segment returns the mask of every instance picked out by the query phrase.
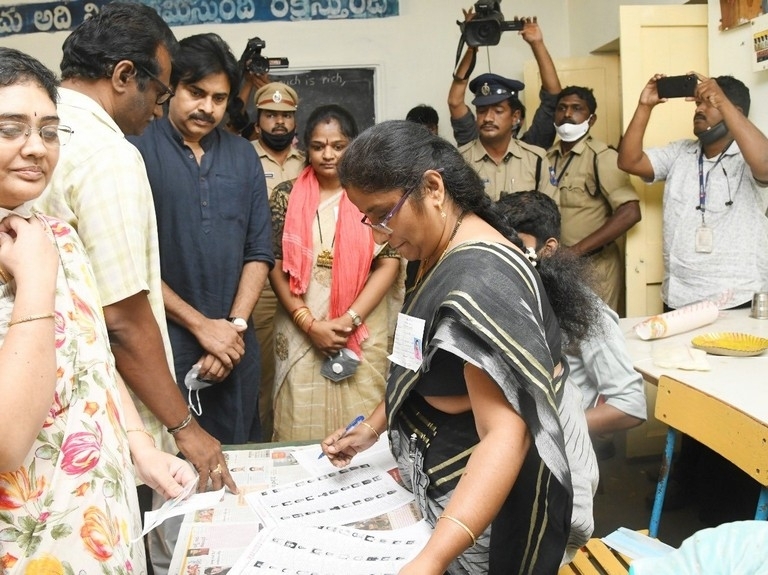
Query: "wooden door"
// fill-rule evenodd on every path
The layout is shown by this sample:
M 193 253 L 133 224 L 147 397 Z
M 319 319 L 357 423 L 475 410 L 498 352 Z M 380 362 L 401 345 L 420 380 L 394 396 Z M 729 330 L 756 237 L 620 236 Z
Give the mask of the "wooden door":
M 707 5 L 685 5 L 681 6 L 620 6 L 620 53 L 623 127 L 627 125 L 634 113 L 641 90 L 654 73 L 678 75 L 694 70 L 706 75 L 708 71 Z M 663 183 L 646 185 L 639 178 L 631 177 L 641 201 L 642 221 L 633 227 L 627 235 L 625 256 L 626 268 L 626 317 L 650 315 L 661 311 L 660 287 L 663 276 L 662 245 L 662 203 Z M 644 138 L 644 147 L 662 146 L 676 139 L 692 137 L 693 103 L 678 99 L 657 106 L 654 110 Z M 649 419 L 645 424 L 627 432 L 627 457 L 659 454 L 663 448 L 667 428 L 653 417 L 657 388 L 646 382 Z
M 620 29 L 621 71 L 623 102 L 623 126 L 627 126 L 635 110 L 640 92 L 649 79 L 656 73 L 679 75 L 694 70 L 706 75 L 708 71 L 707 5 L 686 5 L 682 6 L 620 6 Z M 632 179 L 641 199 L 642 221 L 628 232 L 626 250 L 626 309 L 628 317 L 654 314 L 661 311 L 660 287 L 663 276 L 661 221 L 661 204 L 663 183 L 648 186 L 637 178 Z M 644 147 L 660 146 L 681 138 L 692 137 L 692 123 L 694 104 L 683 99 L 674 99 L 655 107 L 644 140 Z
M 598 105 L 596 112 L 597 120 L 591 130 L 594 137 L 611 145 L 617 146 L 621 132 L 619 61 L 618 53 L 576 58 L 558 59 L 554 61 L 562 87 L 576 85 L 592 88 Z M 533 113 L 539 105 L 538 95 L 541 81 L 536 60 L 528 60 L 524 66 L 524 81 L 526 85 L 524 102 L 528 111 L 528 120 L 533 119 Z

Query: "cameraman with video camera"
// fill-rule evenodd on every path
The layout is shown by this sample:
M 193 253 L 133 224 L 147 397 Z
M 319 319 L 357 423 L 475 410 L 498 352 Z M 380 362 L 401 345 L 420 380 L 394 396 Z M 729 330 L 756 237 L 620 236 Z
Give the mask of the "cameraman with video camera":
M 474 167 L 486 184 L 486 192 L 495 200 L 505 193 L 535 189 L 554 197 L 554 190 L 546 176 L 548 165 L 544 150 L 550 146 L 555 139 L 554 112 L 557 95 L 562 88 L 536 18 L 503 22 L 503 15 L 498 11 L 499 3 L 480 0 L 472 8 L 463 11 L 465 19 L 460 28 L 469 45 L 454 72 L 448 98 L 448 103 L 454 135 L 463 157 Z M 525 87 L 522 82 L 489 73 L 478 75 L 468 86 L 475 96 L 477 119 L 465 102 L 465 92 L 479 45 L 496 45 L 502 31 L 517 29 L 525 41 L 530 45 L 542 78 L 541 101 L 529 130 L 518 141 L 517 137 L 525 117 L 525 108 L 519 98 L 519 92 Z M 500 164 L 504 164 L 503 174 L 497 174 Z

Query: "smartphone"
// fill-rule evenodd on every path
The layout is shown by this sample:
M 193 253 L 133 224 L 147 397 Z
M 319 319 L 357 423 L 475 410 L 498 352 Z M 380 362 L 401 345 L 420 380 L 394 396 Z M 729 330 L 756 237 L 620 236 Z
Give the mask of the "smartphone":
M 698 80 L 696 75 L 683 75 L 679 76 L 670 76 L 657 79 L 657 90 L 659 98 L 669 98 L 690 97 L 694 97 Z

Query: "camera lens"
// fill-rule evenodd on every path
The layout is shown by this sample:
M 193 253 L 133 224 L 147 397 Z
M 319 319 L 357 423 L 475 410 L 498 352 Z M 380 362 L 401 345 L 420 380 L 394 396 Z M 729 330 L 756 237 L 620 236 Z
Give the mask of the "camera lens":
M 258 55 L 253 57 L 250 61 L 248 67 L 249 71 L 254 74 L 259 75 L 266 74 L 269 70 L 270 67 L 269 60 L 263 56 Z

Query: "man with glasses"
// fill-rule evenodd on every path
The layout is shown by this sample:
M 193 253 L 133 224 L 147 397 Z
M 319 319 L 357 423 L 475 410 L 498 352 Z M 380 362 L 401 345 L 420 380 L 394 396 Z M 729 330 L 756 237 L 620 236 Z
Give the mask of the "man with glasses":
M 58 110 L 62 123 L 75 131 L 68 145 L 61 149 L 60 160 L 50 185 L 37 204 L 42 211 L 74 225 L 83 241 L 93 267 L 118 371 L 134 394 L 145 428 L 154 438 L 157 446 L 170 453 L 180 450 L 199 472 L 199 489 L 204 490 L 210 479 L 215 490 L 225 485 L 236 491 L 218 441 L 202 429 L 192 415 L 172 376 L 173 363 L 163 307 L 156 218 L 144 163 L 139 153 L 123 135 L 141 133 L 153 118 L 163 115 L 159 102 L 167 101 L 172 94 L 168 86 L 172 56 L 178 45 L 173 34 L 154 9 L 140 4 L 117 2 L 105 6 L 99 14 L 81 23 L 63 43 L 62 80 Z M 150 534 L 150 552 L 156 575 L 163 572 L 162 563 L 169 563 L 172 550 L 156 529 Z

